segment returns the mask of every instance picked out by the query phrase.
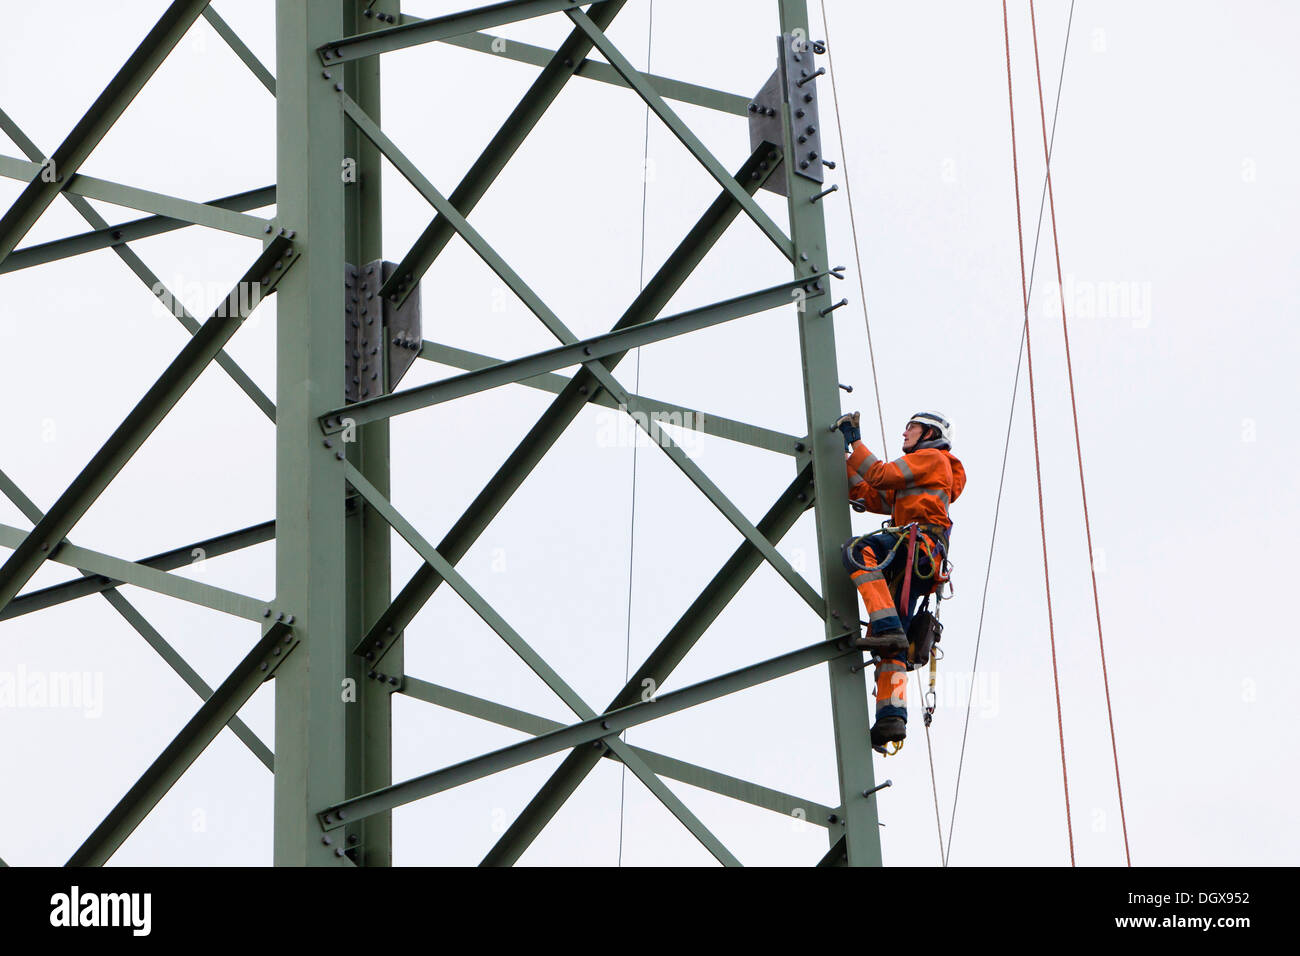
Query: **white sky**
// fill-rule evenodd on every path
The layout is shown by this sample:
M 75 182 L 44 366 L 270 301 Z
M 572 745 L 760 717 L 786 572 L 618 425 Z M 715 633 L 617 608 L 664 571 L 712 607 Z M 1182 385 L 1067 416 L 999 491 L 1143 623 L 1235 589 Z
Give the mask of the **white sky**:
M 1284 599 L 1298 488 L 1289 422 L 1299 300 L 1297 9 L 1284 4 L 1078 2 L 1052 168 L 1112 703 L 1135 864 L 1293 864 L 1300 835 L 1293 813 L 1296 649 Z M 838 183 L 851 176 L 890 453 L 908 413 L 925 406 L 947 411 L 971 482 L 953 511 L 957 598 L 944 608 L 946 651 L 933 737 L 939 808 L 947 834 L 1022 318 L 1000 3 L 828 1 L 847 151 L 822 117 Z M 3 623 L 0 672 L 102 674 L 102 713 L 0 706 L 0 855 L 11 864 L 62 863 L 199 706 L 196 697 L 100 597 Z M 8 404 L 0 468 L 47 509 L 184 343 L 185 333 L 109 250 L 0 278 L 0 370 Z M 594 708 L 611 699 L 624 677 L 633 448 L 608 442 L 610 411 L 587 409 L 458 567 Z M 1021 379 L 951 857 L 952 864 L 1068 864 L 1028 396 Z M 575 79 L 471 220 L 579 336 L 606 331 L 637 292 L 644 109 L 631 91 Z M 1081 865 L 1118 865 L 1124 858 L 1092 602 L 1050 235 L 1045 226 L 1031 315 L 1052 593 L 1076 852 Z M 273 429 L 214 365 L 69 536 L 76 543 L 124 557 L 140 557 L 273 517 Z M 274 101 L 201 20 L 81 170 L 91 175 L 201 201 L 273 182 Z M 832 805 L 837 802 L 826 674 L 817 668 L 631 731 L 630 742 Z M 166 6 L 162 0 L 111 3 L 67 2 L 56 36 L 38 5 L 16 5 L 0 46 L 0 104 L 41 148 L 52 152 Z M 805 431 L 793 311 L 779 310 L 646 348 L 618 367 L 619 380 L 642 393 L 797 434 Z M 537 71 L 439 44 L 385 56 L 384 129 L 449 194 Z M 435 543 L 549 403 L 548 394 L 515 385 L 394 419 L 394 503 Z M 116 855 L 113 863 L 257 864 L 271 862 L 271 776 L 230 733 L 223 733 Z M 639 448 L 630 655 L 642 660 L 741 538 L 659 451 Z M 747 95 L 774 68 L 775 3 L 655 0 L 652 70 Z M 409 674 L 565 721 L 566 709 L 445 586 L 406 632 Z M 561 759 L 556 756 L 396 810 L 397 863 L 475 863 Z M 502 358 L 555 343 L 458 239 L 423 280 L 425 338 Z M 666 691 L 815 641 L 821 625 L 773 571 L 763 566 L 673 675 Z M 895 783 L 880 799 L 885 862 L 930 866 L 940 861 L 929 766 L 914 683 L 908 746 L 875 770 Z M 194 228 L 133 244 L 196 315 L 206 315 L 259 251 L 254 241 Z M 620 768 L 603 761 L 521 862 L 612 865 L 618 858 Z M 645 268 L 651 275 L 715 194 L 718 186 L 653 117 Z M 826 848 L 825 831 L 669 781 L 745 864 L 812 864 Z M 506 744 L 518 734 L 398 696 L 395 756 L 399 780 Z M 122 591 L 214 686 L 256 639 L 249 623 L 129 587 Z M 750 222 L 739 221 L 665 313 L 786 281 L 789 268 Z M 755 522 L 793 476 L 791 459 L 716 439 L 684 435 L 690 454 Z M 1011 39 L 1026 253 L 1031 251 L 1044 167 L 1027 4 L 1011 0 Z M 713 862 L 700 846 L 630 774 L 622 858 L 626 865 Z M 853 306 L 834 313 L 846 409 L 862 409 L 867 443 L 880 447 L 857 283 L 843 284 Z M 391 167 L 385 180 L 385 257 L 400 260 L 432 213 Z M 273 549 L 266 544 L 184 572 L 253 596 L 273 594 Z M 232 341 L 229 352 L 274 396 L 274 302 Z M 743 120 L 675 105 L 729 169 L 749 153 Z M 1042 0 L 1036 13 L 1050 124 L 1069 2 Z M 216 8 L 272 67 L 274 21 L 265 2 L 217 0 Z M 648 1 L 633 0 L 609 32 L 634 63 L 645 64 Z M 35 225 L 24 245 L 85 231 L 84 221 L 62 200 Z M 828 201 L 834 264 L 854 263 L 844 191 Z M 805 515 L 779 550 L 815 578 L 813 524 Z M 555 15 L 497 32 L 553 47 L 568 31 Z M 241 716 L 272 741 L 272 692 L 262 689 Z M 407 581 L 419 559 L 396 542 L 394 588 Z M 1095 307 L 1096 291 L 1131 290 L 1127 308 Z M 67 580 L 71 569 L 47 564 L 30 587 Z M 409 12 L 434 16 L 465 5 L 427 0 Z M 451 373 L 420 362 L 405 386 Z M 0 523 L 30 527 L 10 502 L 0 500 Z M 785 200 L 763 193 L 762 205 L 784 224 Z M 95 203 L 112 223 L 142 214 Z M 23 184 L 2 181 L 0 205 L 14 201 Z

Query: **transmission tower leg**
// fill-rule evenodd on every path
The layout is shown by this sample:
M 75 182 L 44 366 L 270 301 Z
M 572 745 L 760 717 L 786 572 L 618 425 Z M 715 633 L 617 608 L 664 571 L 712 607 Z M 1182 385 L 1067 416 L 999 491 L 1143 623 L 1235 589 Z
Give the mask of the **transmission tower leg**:
M 839 557 L 840 548 L 851 533 L 847 504 L 847 481 L 841 435 L 828 429 L 840 413 L 839 384 L 832 313 L 819 314 L 831 304 L 830 279 L 822 279 L 821 292 L 808 294 L 798 321 L 815 489 L 815 517 L 821 580 L 829 611 L 826 632 L 828 638 L 852 629 L 858 621 L 858 599 Z M 850 666 L 861 661 L 857 654 L 836 659 L 828 664 L 842 814 L 829 833 L 832 846 L 844 839 L 844 859 L 850 865 L 879 866 L 882 862 L 875 796 L 862 796 L 875 785 L 868 734 L 871 718 L 864 671 L 853 672 Z M 787 164 L 788 198 L 797 277 L 829 269 L 823 202 L 813 200 L 823 187 L 818 182 L 795 174 L 793 161 Z M 806 0 L 779 0 L 782 33 L 811 41 Z M 789 111 L 785 113 L 785 156 L 795 157 Z
M 357 691 L 356 702 L 348 704 L 347 787 L 350 796 L 390 786 L 392 782 L 392 686 L 367 678 L 371 666 L 362 658 L 352 654 L 347 669 Z M 347 514 L 348 634 L 365 635 L 391 602 L 391 540 L 389 527 L 381 515 L 357 496 Z M 359 267 L 382 259 L 381 157 L 376 147 L 349 122 L 343 120 L 345 158 L 355 159 L 354 175 L 344 185 L 347 230 L 347 261 Z M 357 440 L 345 446 L 349 460 L 386 497 L 390 497 L 390 431 L 387 419 L 358 427 Z M 359 865 L 392 866 L 391 812 L 384 812 L 348 827 L 344 839 Z M 380 122 L 380 57 L 376 55 L 346 64 L 345 90 L 368 115 Z M 361 14 L 368 0 L 347 0 L 344 35 L 354 35 L 386 27 L 388 23 Z M 402 642 L 398 639 L 383 658 L 384 673 L 404 674 Z M 395 4 L 386 2 L 375 6 L 376 11 L 396 14 Z
M 276 0 L 277 209 L 279 225 L 295 231 L 294 242 L 303 255 L 280 283 L 277 299 L 276 546 L 276 605 L 291 611 L 301 642 L 276 672 L 275 697 L 274 863 L 278 865 L 348 865 L 335 834 L 327 843 L 314 813 L 346 796 L 345 707 L 342 690 L 347 671 L 347 563 L 344 474 L 337 439 L 327 446 L 317 418 L 340 404 L 344 391 L 342 275 L 346 251 L 344 192 L 339 166 L 344 155 L 344 126 L 332 80 L 324 80 L 317 47 L 344 35 L 344 0 Z

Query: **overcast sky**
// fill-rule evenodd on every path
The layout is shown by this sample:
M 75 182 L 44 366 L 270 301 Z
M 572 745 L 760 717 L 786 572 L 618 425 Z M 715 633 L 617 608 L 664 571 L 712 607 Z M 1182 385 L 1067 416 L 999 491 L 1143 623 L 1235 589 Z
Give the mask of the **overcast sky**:
M 1300 72 L 1292 48 L 1300 13 L 1292 3 L 1078 1 L 1070 37 L 1052 166 L 1079 422 L 1129 839 L 1134 864 L 1294 864 L 1300 831 L 1294 812 L 1297 653 L 1286 601 L 1298 488 L 1293 428 L 1300 213 Z M 932 756 L 946 841 L 970 687 L 975 689 L 951 849 L 951 865 L 1069 864 L 1027 379 L 1020 380 L 978 662 L 971 672 L 1023 320 L 1001 5 L 991 0 L 902 4 L 826 0 L 845 140 L 825 112 L 826 155 L 845 160 L 827 181 L 852 185 L 889 455 L 910 412 L 932 407 L 949 414 L 970 484 L 952 510 L 956 597 L 947 605 Z M 634 449 L 607 409 L 589 407 L 574 423 L 458 568 L 597 710 L 654 646 L 742 539 L 657 447 L 636 448 L 635 543 L 628 591 Z M 62 863 L 196 710 L 200 701 L 103 599 L 94 596 L 0 624 L 0 675 L 86 673 L 103 689 L 92 707 L 0 706 L 0 856 L 13 865 Z M 47 509 L 184 344 L 186 333 L 110 250 L 0 276 L 0 374 L 8 400 L 0 469 Z M 606 331 L 638 292 L 645 108 L 631 91 L 575 78 L 471 220 L 579 337 Z M 1030 310 L 1047 541 L 1075 850 L 1080 865 L 1122 865 L 1124 851 L 1088 566 L 1050 223 L 1044 222 Z M 274 517 L 274 428 L 223 372 L 211 367 L 69 536 L 75 544 L 134 559 Z M 201 201 L 274 182 L 274 100 L 201 19 L 83 167 L 88 175 Z M 630 742 L 830 805 L 838 803 L 826 671 L 819 667 L 630 731 Z M 39 5 L 15 5 L 0 45 L 0 105 L 45 152 L 59 143 L 165 8 L 163 0 L 104 3 L 65 2 L 56 32 Z M 799 435 L 805 430 L 795 312 L 784 308 L 645 348 L 619 365 L 618 380 L 643 394 Z M 437 44 L 385 55 L 383 129 L 448 194 L 536 75 L 536 68 Z M 548 393 L 512 385 L 393 420 L 393 503 L 436 543 L 550 402 Z M 225 731 L 112 859 L 115 864 L 265 864 L 271 861 L 271 774 Z M 650 70 L 749 96 L 774 69 L 775 2 L 654 0 Z M 406 630 L 408 674 L 568 722 L 573 715 L 446 586 Z M 554 345 L 550 335 L 458 238 L 422 281 L 425 338 L 504 359 Z M 557 755 L 396 810 L 396 863 L 476 863 L 563 757 Z M 670 690 L 816 641 L 822 625 L 774 571 L 762 566 L 662 689 Z M 914 683 L 905 750 L 876 765 L 886 863 L 941 862 L 927 750 Z M 259 252 L 255 241 L 195 227 L 132 245 L 195 315 L 206 315 Z M 644 259 L 650 276 L 717 193 L 717 184 L 652 116 Z M 669 784 L 745 864 L 812 864 L 826 849 L 826 830 L 673 782 Z M 620 768 L 603 761 L 520 862 L 614 865 L 620 849 Z M 401 780 L 518 740 L 519 734 L 399 695 L 395 705 L 395 775 Z M 214 687 L 257 639 L 250 623 L 127 586 L 121 590 Z M 787 281 L 789 266 L 752 224 L 740 219 L 665 314 Z M 1044 169 L 1028 3 L 1010 0 L 1010 32 L 1026 256 L 1033 250 Z M 681 434 L 689 453 L 753 522 L 792 479 L 793 459 L 718 439 Z M 712 864 L 712 858 L 630 774 L 621 824 L 623 864 Z M 881 452 L 861 296 L 845 282 L 852 305 L 834 313 L 845 410 L 861 409 L 867 444 Z M 274 594 L 274 551 L 269 543 L 180 572 L 259 598 Z M 400 260 L 432 212 L 390 166 L 385 177 L 385 258 Z M 274 397 L 274 301 L 233 339 L 228 351 Z M 673 104 L 728 169 L 749 154 L 744 119 Z M 1048 124 L 1061 70 L 1069 0 L 1036 4 Z M 215 7 L 273 69 L 275 21 L 262 1 L 217 0 Z M 646 65 L 650 0 L 632 0 L 609 32 L 633 63 Z M 833 259 L 856 272 L 845 190 L 827 200 Z M 87 224 L 61 200 L 30 231 L 24 245 L 85 231 Z M 819 587 L 810 514 L 778 546 Z M 554 47 L 569 31 L 565 17 L 550 16 L 497 32 Z M 272 742 L 273 691 L 264 687 L 240 715 Z M 393 582 L 399 588 L 421 562 L 396 536 Z M 455 370 L 422 362 L 402 385 L 433 381 Z M 66 581 L 74 570 L 47 563 L 28 588 Z M 429 17 L 466 6 L 427 0 L 407 11 Z M 0 523 L 30 528 L 19 509 L 0 499 Z M 764 192 L 759 202 L 784 225 L 785 200 Z M 142 214 L 94 202 L 111 223 Z M 13 202 L 23 183 L 1 180 L 0 206 Z

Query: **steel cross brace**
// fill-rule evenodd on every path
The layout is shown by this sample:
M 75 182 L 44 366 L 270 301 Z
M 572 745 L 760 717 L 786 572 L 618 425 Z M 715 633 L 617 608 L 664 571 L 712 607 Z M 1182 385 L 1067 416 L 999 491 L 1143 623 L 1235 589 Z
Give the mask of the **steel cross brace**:
M 80 174 L 70 176 L 62 191 L 180 220 L 187 225 L 199 225 L 250 238 L 262 238 L 269 221 L 216 205 L 202 203 Z M 0 175 L 24 181 L 34 174 L 38 179 L 42 166 L 38 163 L 0 155 Z
M 297 257 L 290 240 L 282 234 L 273 239 L 200 330 L 191 339 L 117 429 L 0 568 L 0 612 L 5 608 L 105 489 L 236 332 L 245 317 L 241 312 L 251 302 L 247 291 L 255 286 L 262 295 L 271 291 Z
M 322 45 L 319 50 L 322 63 L 327 66 L 444 39 L 461 34 L 478 31 L 555 12 L 576 9 L 581 3 L 602 4 L 610 0 L 511 0 L 491 5 L 342 38 Z
M 271 625 L 259 641 L 204 703 L 195 714 L 68 861 L 67 866 L 102 866 L 115 852 L 226 725 L 296 647 L 298 638 L 287 624 L 278 622 Z
M 118 582 L 102 577 L 81 579 L 103 581 L 104 585 L 86 593 L 99 591 L 124 620 L 134 628 L 192 689 L 205 701 L 211 696 L 212 690 L 183 658 L 117 589 Z M 43 517 L 43 511 L 0 469 L 0 489 L 24 514 L 34 524 Z M 273 769 L 273 756 L 270 750 L 242 720 L 235 716 L 230 723 L 231 730 L 269 769 Z M 79 569 L 83 575 L 88 573 L 83 569 Z
M 99 96 L 66 137 L 0 220 L 0 261 L 4 260 L 23 238 L 111 128 L 207 5 L 208 0 L 174 0 Z
M 793 261 L 794 249 L 792 241 L 732 177 L 726 169 L 664 101 L 645 79 L 609 40 L 600 28 L 581 10 L 574 8 L 566 12 L 569 18 L 585 32 L 600 52 L 710 174 L 732 197 L 786 257 Z
M 318 814 L 322 829 L 328 831 L 360 819 L 522 764 L 562 750 L 581 748 L 591 751 L 593 761 L 601 759 L 595 747 L 583 747 L 604 740 L 612 744 L 624 730 L 815 665 L 855 653 L 842 641 L 821 640 L 811 645 L 651 699 L 624 706 L 562 728 L 368 794 L 357 796 L 325 809 Z
M 16 249 L 0 265 L 0 274 L 16 271 L 73 256 L 185 228 L 197 223 L 173 216 L 155 215 L 148 217 L 111 225 L 67 237 Z M 208 201 L 204 205 L 212 208 L 240 212 L 272 205 L 275 201 L 275 187 L 263 187 Z M 262 224 L 259 237 L 264 236 L 268 220 L 253 220 Z
M 421 194 L 447 218 L 471 247 L 561 342 L 568 346 L 582 345 L 564 324 L 465 220 L 368 116 L 344 93 L 339 93 L 345 113 Z M 634 420 L 740 532 L 754 544 L 777 572 L 819 616 L 825 617 L 825 605 L 820 596 L 758 532 L 743 514 L 690 459 L 676 442 L 653 421 L 644 416 L 632 416 Z M 582 363 L 604 389 L 624 407 L 632 409 L 633 400 L 597 357 Z M 788 292 L 814 280 L 815 276 L 778 289 L 787 302 L 793 301 Z M 344 426 L 338 411 L 331 413 L 335 430 Z M 560 361 L 556 368 L 571 365 L 573 361 Z M 774 294 L 778 290 L 768 290 L 764 295 Z
M 124 584 L 129 584 L 248 620 L 259 621 L 264 617 L 268 602 L 211 585 L 71 544 L 66 541 L 54 548 L 49 560 L 81 570 L 88 570 Z M 0 524 L 0 547 L 19 549 L 36 531 L 27 532 L 6 524 Z M 43 522 L 37 522 L 38 529 Z
M 746 117 L 752 98 L 725 92 L 660 75 L 643 73 L 647 83 L 665 98 L 700 106 L 737 116 Z M 482 32 L 447 38 L 441 41 L 447 44 L 537 66 L 546 66 L 554 57 L 557 51 Z M 583 59 L 572 68 L 573 76 L 630 89 L 627 82 L 612 68 L 599 60 Z M 415 18 L 404 18 L 404 22 L 415 22 Z
M 220 535 L 129 563 L 158 571 L 164 572 L 187 566 L 193 562 L 193 551 L 200 551 L 204 559 L 216 557 L 274 539 L 275 522 L 268 522 Z M 103 575 L 82 571 L 87 576 L 17 595 L 0 614 L 0 621 L 20 616 L 96 593 L 110 591 L 126 582 Z M 14 494 L 16 487 L 0 470 L 0 489 L 17 504 Z M 27 517 L 35 524 L 39 519 L 28 512 Z M 27 510 L 23 505 L 19 504 L 20 509 Z
M 203 16 L 232 50 L 271 94 L 275 96 L 275 81 L 273 76 L 230 26 L 222 19 L 213 7 L 209 5 L 203 10 Z
M 708 413 L 660 399 L 634 394 L 633 398 L 644 408 L 652 408 L 651 417 L 679 415 L 681 426 L 714 436 L 783 454 L 797 456 L 804 441 L 801 437 Z M 426 340 L 421 345 L 420 358 L 445 366 L 471 371 L 487 368 L 505 360 Z M 520 380 L 518 384 L 558 394 L 562 393 L 570 378 L 553 373 L 543 374 Z M 616 410 L 619 404 L 602 389 L 592 400 L 592 403 Z M 676 419 L 669 424 L 680 424 Z
M 655 773 L 720 795 L 824 827 L 830 826 L 830 818 L 838 812 L 820 803 L 781 792 L 642 748 L 630 747 Z M 405 675 L 397 692 L 426 702 L 535 736 L 561 729 L 565 724 L 544 717 Z M 618 760 L 613 751 L 603 754 L 607 759 Z
M 159 296 L 160 300 L 193 336 L 199 329 L 198 322 L 147 266 L 138 255 L 124 244 L 113 244 L 113 251 L 141 281 Z M 216 362 L 273 423 L 275 419 L 275 405 L 224 350 L 217 357 Z M 36 146 L 4 112 L 0 109 L 0 126 L 30 159 L 34 160 L 42 155 Z M 109 225 L 84 198 L 65 189 L 64 196 L 77 212 L 96 230 L 110 230 Z M 0 264 L 0 270 L 16 256 L 12 255 Z
M 586 720 L 594 718 L 594 712 L 560 676 L 420 534 L 352 464 L 345 461 L 343 465 L 347 480 L 404 540 L 450 584 L 456 592 L 507 644 L 534 673 L 580 718 Z M 615 738 L 606 742 L 617 755 L 723 865 L 740 865 L 731 854 L 695 816 L 649 769 L 638 755 L 632 753 L 624 742 Z
M 575 29 L 545 64 L 539 75 L 451 194 L 450 205 L 467 217 L 561 92 L 576 69 L 574 64 L 582 60 L 592 49 L 591 43 L 581 31 Z M 379 296 L 393 298 L 400 307 L 456 232 L 446 219 L 439 215 L 430 222 L 379 290 Z M 625 6 L 626 0 L 609 0 L 594 9 L 593 18 L 606 28 Z
M 390 417 L 523 380 L 547 372 L 578 365 L 589 365 L 595 360 L 789 304 L 799 295 L 801 289 L 829 273 L 793 280 L 773 287 L 616 331 L 605 333 L 514 359 L 505 360 L 488 367 L 334 409 L 321 417 L 322 428 L 328 435 L 342 431 L 345 416 L 357 425 Z
M 543 456 L 601 388 L 590 371 L 579 370 L 439 544 L 438 551 L 454 563 L 465 554 Z M 654 319 L 667 304 L 740 212 L 727 192 L 719 195 L 652 277 L 614 326 L 616 330 Z M 382 659 L 399 632 L 412 620 L 443 580 L 425 563 L 413 576 L 353 650 L 371 661 Z M 746 189 L 757 190 L 775 170 L 775 147 L 761 144 L 741 168 L 737 177 Z M 599 360 L 607 369 L 613 370 L 626 353 Z
M 609 712 L 639 700 L 648 679 L 657 687 L 664 685 L 678 665 L 761 563 L 759 552 L 747 540 L 738 547 L 605 709 Z M 515 862 L 598 763 L 600 755 L 587 748 L 579 748 L 570 753 L 484 858 L 483 865 L 510 865 Z M 799 473 L 760 521 L 758 527 L 765 537 L 778 542 L 813 501 L 812 466 L 809 462 Z M 849 659 L 860 661 L 860 657 L 855 655 Z

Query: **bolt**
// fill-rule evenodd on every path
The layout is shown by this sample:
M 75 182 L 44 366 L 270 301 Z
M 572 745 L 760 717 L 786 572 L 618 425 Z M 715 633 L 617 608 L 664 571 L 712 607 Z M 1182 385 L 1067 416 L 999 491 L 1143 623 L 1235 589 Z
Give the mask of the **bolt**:
M 347 836 L 347 841 L 351 844 L 356 844 L 359 838 L 354 834 Z
M 325 69 L 322 73 L 322 77 L 326 79 L 333 78 L 330 72 Z
M 335 848 L 334 853 L 336 857 L 345 857 L 345 850 L 340 847 L 339 848 Z
M 797 452 L 801 452 L 805 451 L 806 446 L 801 442 L 796 442 L 794 447 Z
M 388 683 L 393 686 L 396 686 L 398 683 L 398 679 L 395 675 L 389 678 Z
M 806 111 L 801 108 L 795 111 L 795 117 L 801 119 L 806 115 Z
M 263 616 L 267 618 L 271 616 L 272 612 L 272 608 L 266 608 L 263 613 Z
M 327 835 L 322 836 L 322 843 L 326 845 L 330 845 L 332 843 L 332 839 Z M 325 822 L 329 822 L 330 819 L 328 815 L 325 818 Z
M 345 459 L 344 453 L 340 451 L 341 452 L 336 452 L 335 456 L 337 460 L 342 461 Z
M 273 231 L 273 227 L 271 225 L 267 225 L 264 230 L 265 234 L 269 234 Z
M 344 87 L 342 83 L 334 83 L 334 87 L 337 91 L 342 92 Z

